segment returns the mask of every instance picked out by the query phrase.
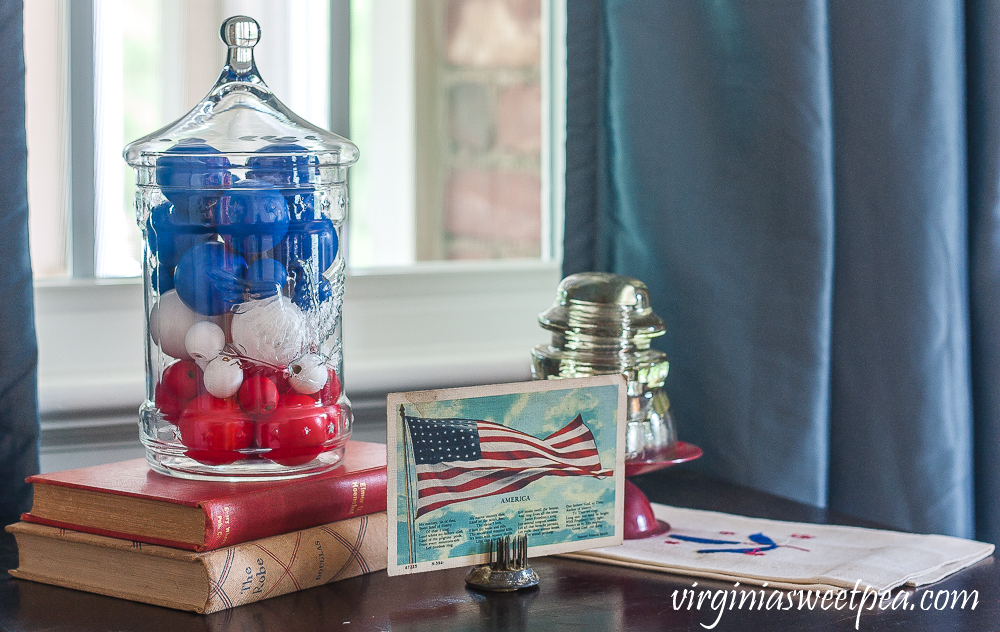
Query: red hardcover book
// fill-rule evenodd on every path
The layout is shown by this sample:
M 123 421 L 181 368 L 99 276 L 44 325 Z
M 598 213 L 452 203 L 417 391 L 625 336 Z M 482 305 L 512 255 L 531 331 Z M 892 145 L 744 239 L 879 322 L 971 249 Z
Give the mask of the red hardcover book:
M 150 470 L 144 458 L 29 477 L 27 481 L 34 486 L 34 502 L 30 512 L 21 517 L 27 521 L 102 535 L 197 551 L 206 551 L 386 510 L 386 445 L 351 440 L 347 446 L 343 464 L 329 472 L 305 478 L 278 481 L 229 483 L 185 480 L 160 474 Z

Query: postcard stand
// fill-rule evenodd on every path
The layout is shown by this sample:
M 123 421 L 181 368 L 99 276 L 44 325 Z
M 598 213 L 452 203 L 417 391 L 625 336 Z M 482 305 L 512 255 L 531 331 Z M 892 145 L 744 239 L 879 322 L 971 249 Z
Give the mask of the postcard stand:
M 527 563 L 527 536 L 507 536 L 494 539 L 490 544 L 490 563 L 472 568 L 465 580 L 468 585 L 476 589 L 499 592 L 509 592 L 537 586 L 540 578 Z

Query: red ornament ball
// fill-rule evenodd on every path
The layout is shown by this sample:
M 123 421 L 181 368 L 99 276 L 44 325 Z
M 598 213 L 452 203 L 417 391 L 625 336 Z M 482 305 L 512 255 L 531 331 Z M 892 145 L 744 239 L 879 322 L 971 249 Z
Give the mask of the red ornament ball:
M 263 365 L 253 364 L 248 362 L 244 370 L 245 377 L 250 377 L 259 375 L 269 378 L 275 385 L 280 395 L 288 392 L 291 388 L 282 370 Z
M 257 423 L 256 442 L 259 447 L 270 449 L 266 457 L 277 463 L 287 466 L 295 466 L 304 464 L 314 459 L 324 450 L 323 446 L 328 436 L 328 420 L 327 409 L 319 406 L 311 396 L 293 393 L 281 397 L 278 408 L 265 422 Z
M 328 379 L 325 385 L 319 390 L 319 401 L 327 405 L 334 404 L 338 401 L 342 391 L 341 382 L 335 370 L 332 367 L 328 369 Z
M 155 388 L 154 395 L 154 403 L 164 419 L 171 423 L 176 423 L 185 407 L 186 403 L 179 400 L 168 392 L 164 387 L 162 383 L 158 383 Z
M 273 380 L 262 374 L 247 376 L 238 392 L 237 399 L 241 408 L 250 415 L 260 418 L 270 415 L 278 407 L 279 395 L 277 386 Z
M 334 439 L 340 434 L 342 427 L 342 411 L 340 406 L 336 404 L 326 405 L 327 417 L 327 433 L 328 439 Z
M 186 403 L 194 398 L 201 391 L 202 371 L 193 360 L 178 360 L 166 368 L 161 378 L 160 384 L 164 391 L 181 402 Z
M 182 443 L 187 447 L 186 454 L 199 462 L 210 465 L 218 465 L 231 463 L 244 457 L 237 451 L 251 446 L 254 438 L 254 421 L 240 409 L 232 399 L 218 399 L 206 393 L 193 399 L 182 412 L 178 424 Z
M 280 397 L 279 405 L 287 418 L 301 415 L 304 410 L 308 411 L 309 409 L 320 410 L 319 406 L 316 401 L 312 396 L 289 391 Z

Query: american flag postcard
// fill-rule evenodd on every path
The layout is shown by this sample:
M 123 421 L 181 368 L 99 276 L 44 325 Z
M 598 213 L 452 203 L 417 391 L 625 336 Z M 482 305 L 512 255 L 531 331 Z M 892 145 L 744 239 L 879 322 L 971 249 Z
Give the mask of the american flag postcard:
M 390 394 L 387 400 L 389 575 L 396 575 L 488 563 L 490 542 L 498 537 L 527 535 L 530 557 L 615 545 L 622 542 L 624 494 L 624 445 L 626 421 L 626 382 L 620 374 L 589 377 Z

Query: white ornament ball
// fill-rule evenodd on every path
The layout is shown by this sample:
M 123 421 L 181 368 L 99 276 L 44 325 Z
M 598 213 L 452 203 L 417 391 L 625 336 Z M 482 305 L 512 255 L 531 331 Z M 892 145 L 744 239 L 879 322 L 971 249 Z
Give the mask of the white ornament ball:
M 220 355 L 226 343 L 226 335 L 221 327 L 211 321 L 201 321 L 193 325 L 185 335 L 185 347 L 188 353 L 196 362 L 203 361 L 211 361 Z
M 282 367 L 286 366 L 300 355 L 306 342 L 306 322 L 300 309 L 294 303 L 279 295 L 266 299 L 249 301 L 238 306 L 232 319 L 231 330 L 233 344 L 240 354 L 266 364 Z
M 312 394 L 321 390 L 328 380 L 328 371 L 323 359 L 314 354 L 306 354 L 288 366 L 289 375 L 288 380 L 290 385 L 296 392 L 304 394 Z
M 162 294 L 159 299 L 152 307 L 149 318 L 149 331 L 152 341 L 159 346 L 163 353 L 178 359 L 191 359 L 185 346 L 185 337 L 189 329 L 196 323 L 205 318 L 184 305 L 174 289 Z
M 243 381 L 243 371 L 237 359 L 222 355 L 210 361 L 205 367 L 203 378 L 206 390 L 214 397 L 225 399 L 237 393 Z

